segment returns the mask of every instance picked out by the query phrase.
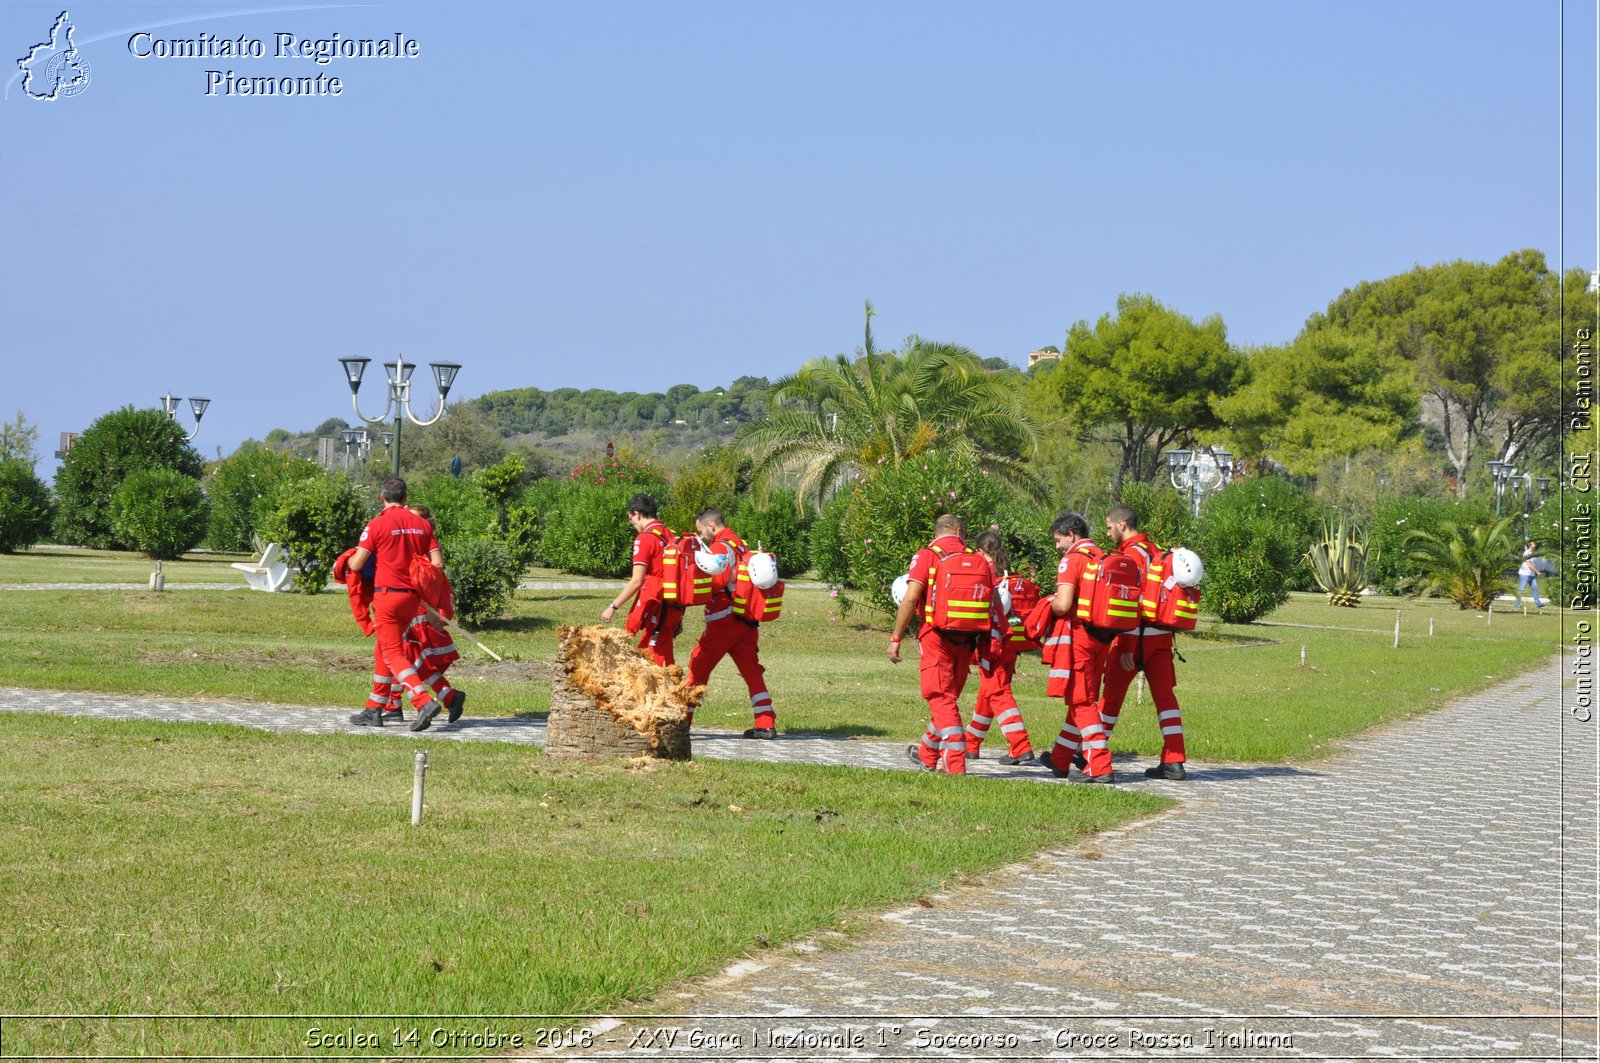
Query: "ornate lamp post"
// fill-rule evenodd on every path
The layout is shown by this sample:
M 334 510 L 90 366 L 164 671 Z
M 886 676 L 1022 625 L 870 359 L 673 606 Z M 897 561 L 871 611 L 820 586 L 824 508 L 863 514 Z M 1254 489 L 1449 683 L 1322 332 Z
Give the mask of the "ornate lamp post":
M 1175 489 L 1188 492 L 1194 514 L 1198 517 L 1203 497 L 1227 483 L 1233 468 L 1233 456 L 1228 450 L 1208 447 L 1203 450 L 1172 449 L 1164 452 L 1168 466 L 1170 480 Z
M 370 358 L 352 357 L 340 359 L 352 394 L 352 405 L 358 418 L 369 424 L 381 424 L 393 419 L 393 439 L 390 451 L 392 462 L 392 475 L 399 477 L 401 464 L 401 437 L 403 420 L 408 419 L 420 428 L 437 422 L 445 411 L 447 395 L 461 366 L 452 362 L 434 362 L 429 364 L 434 376 L 439 397 L 438 409 L 433 416 L 425 420 L 418 418 L 411 410 L 410 376 L 416 365 L 403 362 L 403 356 L 397 356 L 397 361 L 383 364 L 389 380 L 385 412 L 379 417 L 368 417 L 361 412 L 357 393 Z
M 1503 497 L 1508 487 L 1520 484 L 1523 490 L 1524 542 L 1528 541 L 1532 513 L 1535 503 L 1535 486 L 1541 501 L 1548 498 L 1551 488 L 1551 479 L 1547 476 L 1535 477 L 1531 472 L 1519 473 L 1513 462 L 1502 460 L 1492 460 L 1486 463 L 1490 471 L 1495 491 L 1497 519 L 1501 514 Z
M 193 431 L 188 433 L 185 439 L 186 442 L 192 441 L 198 434 L 202 417 L 210 402 L 209 398 L 193 397 L 188 400 L 195 422 L 195 427 Z M 172 396 L 168 393 L 162 397 L 160 401 L 167 416 L 177 422 L 177 412 L 179 405 L 185 400 Z

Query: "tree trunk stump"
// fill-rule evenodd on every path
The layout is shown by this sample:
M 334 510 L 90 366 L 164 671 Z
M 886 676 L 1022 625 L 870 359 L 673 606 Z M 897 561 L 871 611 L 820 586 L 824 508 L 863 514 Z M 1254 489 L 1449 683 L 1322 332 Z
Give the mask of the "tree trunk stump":
M 656 666 L 623 630 L 596 625 L 584 627 L 563 627 L 546 734 L 546 754 L 558 758 L 598 757 L 690 759 L 689 716 L 702 699 L 705 687 L 685 687 L 682 668 Z

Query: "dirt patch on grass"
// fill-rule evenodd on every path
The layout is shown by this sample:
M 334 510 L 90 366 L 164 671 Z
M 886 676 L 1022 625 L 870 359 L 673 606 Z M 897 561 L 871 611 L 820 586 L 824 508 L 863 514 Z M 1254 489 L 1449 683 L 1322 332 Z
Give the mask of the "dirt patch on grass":
M 474 679 L 509 682 L 528 681 L 550 681 L 557 673 L 557 667 L 553 662 L 537 660 L 531 661 L 508 660 L 499 662 L 469 660 L 463 659 L 451 666 L 450 675 Z
M 138 663 L 154 666 L 219 662 L 246 668 L 279 668 L 286 664 L 309 665 L 321 670 L 336 671 L 371 671 L 373 660 L 370 652 L 360 655 L 345 653 L 309 651 L 305 648 L 296 646 L 265 649 L 244 647 L 221 650 L 196 649 L 174 650 L 151 650 L 140 652 Z

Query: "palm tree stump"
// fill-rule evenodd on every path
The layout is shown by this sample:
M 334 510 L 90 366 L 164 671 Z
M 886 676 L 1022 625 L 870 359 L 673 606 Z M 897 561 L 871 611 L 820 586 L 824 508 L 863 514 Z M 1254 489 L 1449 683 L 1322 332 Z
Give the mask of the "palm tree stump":
M 702 699 L 706 688 L 684 686 L 684 672 L 679 666 L 658 667 L 623 630 L 598 625 L 560 628 L 559 669 L 554 679 L 546 736 L 546 754 L 558 758 L 601 757 L 649 757 L 678 760 L 690 759 L 689 716 Z

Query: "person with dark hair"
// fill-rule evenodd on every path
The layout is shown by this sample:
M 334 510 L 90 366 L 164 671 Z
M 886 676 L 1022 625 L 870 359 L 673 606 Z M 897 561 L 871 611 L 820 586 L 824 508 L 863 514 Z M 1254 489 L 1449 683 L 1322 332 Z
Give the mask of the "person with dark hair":
M 1104 555 L 1089 536 L 1088 523 L 1082 515 L 1068 512 L 1057 517 L 1050 529 L 1063 556 L 1058 568 L 1058 580 L 1051 610 L 1057 619 L 1046 640 L 1044 656 L 1049 667 L 1051 696 L 1064 696 L 1067 709 L 1065 721 L 1052 749 L 1040 754 L 1037 761 L 1058 777 L 1067 777 L 1080 750 L 1085 758 L 1085 782 L 1114 783 L 1108 741 L 1097 710 L 1100 686 L 1111 641 L 1075 619 L 1079 583 L 1084 582 L 1086 566 Z
M 1108 657 L 1098 714 L 1108 740 L 1118 720 L 1129 687 L 1138 671 L 1144 671 L 1157 714 L 1163 744 L 1159 765 L 1145 770 L 1146 777 L 1178 781 L 1186 779 L 1184 734 L 1179 703 L 1175 692 L 1176 675 L 1173 663 L 1174 633 L 1159 627 L 1143 626 L 1118 636 Z M 1129 505 L 1117 504 L 1106 513 L 1107 534 L 1117 545 L 1117 551 L 1132 559 L 1140 568 L 1141 584 L 1152 563 L 1163 551 L 1138 528 L 1137 514 Z
M 1012 643 L 1009 617 L 1001 613 L 997 606 L 995 617 L 997 626 L 990 651 L 978 654 L 980 677 L 978 696 L 966 731 L 966 756 L 978 760 L 981 746 L 994 723 L 998 723 L 1009 748 L 999 762 L 1009 767 L 1034 761 L 1030 739 L 1012 687 L 1019 652 Z M 995 574 L 996 602 L 1000 587 L 1006 587 L 1008 598 L 1018 592 L 1012 589 L 1030 581 L 1010 574 L 1008 554 L 998 530 L 991 529 L 981 533 L 974 542 L 974 549 L 988 559 Z
M 630 579 L 621 592 L 601 614 L 602 622 L 609 623 L 623 604 L 634 602 L 627 615 L 626 629 L 629 634 L 640 633 L 640 648 L 648 650 L 655 664 L 666 666 L 674 664 L 673 640 L 681 626 L 684 608 L 666 604 L 663 596 L 665 548 L 676 541 L 674 535 L 657 517 L 657 503 L 651 496 L 641 493 L 630 498 L 626 508 L 627 519 L 637 532 L 632 551 L 632 569 Z
M 775 712 L 759 658 L 760 622 L 734 613 L 733 588 L 739 564 L 749 552 L 747 544 L 725 524 L 722 510 L 709 506 L 696 515 L 696 531 L 712 556 L 725 555 L 727 561 L 714 560 L 711 567 L 721 567 L 722 571 L 712 576 L 712 594 L 705 607 L 705 629 L 689 658 L 687 685 L 706 685 L 713 670 L 724 656 L 731 657 L 749 691 L 754 725 L 743 732 L 744 738 L 770 740 L 775 738 Z
M 384 481 L 380 490 L 385 507 L 362 531 L 356 551 L 348 560 L 348 568 L 360 572 L 369 556 L 376 558 L 373 610 L 378 649 L 391 675 L 403 685 L 418 714 L 410 727 L 414 731 L 426 730 L 444 708 L 421 677 L 405 644 L 405 633 L 420 611 L 421 598 L 412 585 L 410 570 L 414 558 L 424 557 L 440 570 L 444 564 L 442 552 L 429 524 L 406 508 L 407 486 L 403 479 L 392 477 Z M 369 707 L 351 719 L 359 725 L 382 725 L 381 711 Z
M 903 637 L 914 618 L 918 618 L 920 695 L 929 703 L 930 722 L 920 744 L 907 747 L 907 756 L 924 770 L 962 774 L 966 772 L 966 743 L 959 704 L 979 635 L 935 626 L 935 577 L 941 565 L 954 555 L 966 554 L 979 560 L 972 568 L 992 591 L 993 576 L 986 560 L 971 553 L 964 540 L 964 523 L 956 515 L 944 514 L 935 519 L 933 541 L 915 553 L 908 567 L 906 592 L 900 603 L 886 653 L 892 663 L 900 663 Z

